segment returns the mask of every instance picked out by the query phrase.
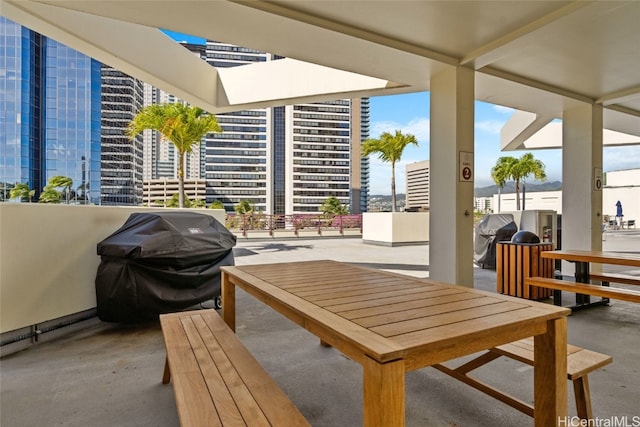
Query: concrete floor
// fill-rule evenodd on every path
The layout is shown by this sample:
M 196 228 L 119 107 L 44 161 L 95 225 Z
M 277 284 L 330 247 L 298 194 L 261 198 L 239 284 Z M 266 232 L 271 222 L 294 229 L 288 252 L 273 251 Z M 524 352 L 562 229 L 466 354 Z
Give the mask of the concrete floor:
M 0 423 L 1 427 L 58 426 L 106 427 L 117 426 L 178 426 L 172 386 L 160 383 L 165 355 L 158 322 L 133 325 L 109 324 L 95 319 L 83 330 L 2 358 L 0 362 Z M 362 372 L 360 366 L 333 349 L 320 346 L 315 337 L 241 291 L 238 295 L 238 335 L 313 425 L 319 427 L 356 426 L 362 424 Z M 598 307 L 574 313 L 568 318 L 569 343 L 612 355 L 615 363 L 589 375 L 594 415 L 602 420 L 625 420 L 630 425 L 640 425 L 640 306 L 613 300 L 609 307 Z M 406 382 L 406 422 L 408 426 L 481 427 L 534 425 L 529 417 L 433 369 L 429 368 L 409 373 Z M 428 276 L 429 246 L 383 247 L 363 244 L 358 238 L 273 241 L 255 241 L 239 240 L 234 252 L 237 265 L 317 259 L 332 259 L 424 277 Z M 511 360 L 501 358 L 475 372 L 477 377 L 530 402 L 533 394 L 532 368 Z M 640 233 L 618 232 L 605 234 L 604 249 L 640 252 Z M 495 292 L 495 271 L 475 268 L 475 287 Z M 575 415 L 573 389 L 569 387 L 569 413 Z M 640 275 L 639 270 L 627 272 Z M 568 295 L 565 304 L 572 303 Z

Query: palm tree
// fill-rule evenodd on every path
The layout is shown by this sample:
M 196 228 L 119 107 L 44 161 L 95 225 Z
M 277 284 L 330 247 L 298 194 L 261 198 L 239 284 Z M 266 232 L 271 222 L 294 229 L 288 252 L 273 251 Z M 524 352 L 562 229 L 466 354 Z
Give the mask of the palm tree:
M 16 185 L 11 189 L 9 197 L 11 198 L 15 198 L 19 197 L 21 201 L 26 198 L 31 204 L 33 198 L 35 195 L 35 190 L 31 190 L 28 183 L 16 183 Z
M 362 146 L 362 155 L 367 156 L 373 153 L 378 153 L 379 158 L 385 162 L 390 162 L 392 167 L 391 180 L 392 208 L 392 212 L 396 211 L 395 169 L 395 165 L 401 158 L 403 151 L 407 145 L 412 144 L 418 147 L 418 142 L 414 135 L 410 134 L 403 134 L 400 130 L 396 130 L 394 135 L 387 132 L 382 133 L 379 139 L 367 139 Z
M 194 147 L 199 144 L 201 140 L 208 132 L 222 132 L 215 115 L 210 115 L 200 108 L 178 103 L 176 104 L 150 105 L 139 112 L 130 123 L 127 131 L 128 135 L 132 140 L 141 132 L 146 129 L 151 129 L 159 132 L 163 139 L 173 143 L 178 153 L 179 208 L 184 207 L 184 162 L 185 154 L 192 152 Z
M 64 176 L 59 175 L 51 177 L 45 187 L 45 191 L 48 187 L 54 189 L 61 188 L 62 190 L 61 192 L 65 194 L 65 198 L 67 203 L 69 203 L 69 196 L 71 188 L 73 184 L 73 180 L 71 178 Z
M 542 182 L 546 180 L 545 166 L 543 162 L 534 158 L 533 154 L 529 153 L 525 153 L 512 167 L 511 176 L 516 184 L 516 192 L 517 210 L 520 210 L 520 202 L 519 193 L 521 180 L 523 183 L 523 189 L 524 187 L 526 178 L 532 175 L 536 181 Z M 524 206 L 524 199 L 523 204 Z
M 501 189 L 505 186 L 506 182 L 511 176 L 511 171 L 512 165 L 518 160 L 514 157 L 508 156 L 503 156 L 498 159 L 495 166 L 491 170 L 491 175 L 498 188 L 498 212 L 502 211 L 501 210 Z
M 524 182 L 528 176 L 533 175 L 534 179 L 541 182 L 546 180 L 545 166 L 543 162 L 534 158 L 533 154 L 526 153 L 518 159 L 513 157 L 500 157 L 492 170 L 492 176 L 499 188 L 504 185 L 507 179 L 511 179 L 515 181 L 516 197 L 516 202 L 517 210 L 521 210 L 520 195 L 520 182 Z
M 47 185 L 40 194 L 38 201 L 38 203 L 51 203 L 55 204 L 60 203 L 61 193 L 54 188 Z

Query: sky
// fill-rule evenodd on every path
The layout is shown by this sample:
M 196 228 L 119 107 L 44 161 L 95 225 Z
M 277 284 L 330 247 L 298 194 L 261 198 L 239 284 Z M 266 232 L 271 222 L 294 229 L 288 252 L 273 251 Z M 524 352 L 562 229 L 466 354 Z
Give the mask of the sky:
M 397 130 L 415 135 L 419 143 L 419 147 L 409 146 L 404 150 L 401 161 L 396 164 L 396 193 L 405 193 L 407 164 L 429 159 L 429 92 L 418 93 L 375 97 L 370 97 L 370 138 L 378 138 L 384 131 L 393 132 Z M 495 184 L 489 173 L 499 157 L 504 156 L 521 157 L 525 152 L 530 152 L 544 163 L 548 181 L 562 181 L 562 149 L 544 150 L 531 150 L 500 152 L 500 130 L 513 113 L 513 109 L 477 101 L 475 107 L 475 124 L 474 169 L 475 187 L 483 187 Z M 630 147 L 605 147 L 603 153 L 603 172 L 634 168 L 640 168 L 640 145 Z M 388 195 L 391 191 L 391 165 L 381 161 L 374 154 L 370 158 L 370 195 Z
M 393 132 L 397 130 L 415 135 L 419 143 L 419 147 L 409 146 L 404 150 L 401 161 L 396 164 L 396 190 L 398 194 L 406 192 L 406 164 L 429 159 L 429 92 L 420 92 L 410 94 L 370 97 L 370 138 L 378 138 L 384 131 Z M 500 152 L 500 130 L 513 113 L 513 109 L 477 101 L 475 107 L 474 187 L 483 187 L 495 184 L 489 173 L 499 157 L 504 156 L 521 157 L 526 151 Z M 634 168 L 640 168 L 640 146 L 619 148 L 608 147 L 603 150 L 603 172 Z M 374 195 L 389 195 L 391 191 L 391 165 L 381 161 L 373 154 L 370 158 L 370 181 L 369 194 Z M 562 181 L 562 149 L 553 150 L 530 150 L 534 157 L 544 163 L 548 181 Z M 176 41 L 184 41 L 196 44 L 205 44 L 205 39 L 166 30 L 161 30 Z

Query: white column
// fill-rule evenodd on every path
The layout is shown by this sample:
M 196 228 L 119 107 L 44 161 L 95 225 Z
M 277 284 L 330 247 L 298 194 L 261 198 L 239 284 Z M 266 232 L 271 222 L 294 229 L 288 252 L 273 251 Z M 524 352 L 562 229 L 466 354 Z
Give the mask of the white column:
M 597 173 L 602 177 L 603 128 L 603 111 L 602 106 L 585 104 L 580 106 L 565 110 L 563 114 L 563 169 L 562 232 L 561 245 L 563 249 L 602 250 L 602 190 L 597 188 L 595 181 Z
M 460 167 L 461 157 L 468 153 L 473 157 L 474 147 L 474 70 L 458 67 L 445 71 L 431 79 L 430 108 L 430 222 L 429 266 L 430 279 L 473 287 L 473 176 L 467 180 L 462 175 Z

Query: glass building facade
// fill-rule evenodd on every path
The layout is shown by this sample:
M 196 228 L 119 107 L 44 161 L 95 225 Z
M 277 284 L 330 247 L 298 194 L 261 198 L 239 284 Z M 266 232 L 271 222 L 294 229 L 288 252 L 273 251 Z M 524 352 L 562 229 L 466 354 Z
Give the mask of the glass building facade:
M 144 86 L 143 82 L 106 65 L 102 65 L 101 138 L 101 205 L 141 205 L 143 201 L 143 134 L 139 135 L 131 141 L 126 134 L 127 127 L 143 106 L 144 100 Z
M 73 182 L 71 197 L 73 203 L 100 203 L 100 114 L 101 90 L 100 63 L 55 41 L 42 36 L 0 16 L 0 181 L 4 187 L 26 182 L 36 193 L 36 200 L 50 178 L 60 175 L 71 178 Z

